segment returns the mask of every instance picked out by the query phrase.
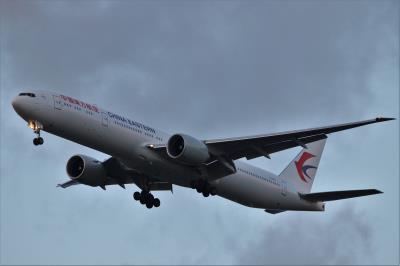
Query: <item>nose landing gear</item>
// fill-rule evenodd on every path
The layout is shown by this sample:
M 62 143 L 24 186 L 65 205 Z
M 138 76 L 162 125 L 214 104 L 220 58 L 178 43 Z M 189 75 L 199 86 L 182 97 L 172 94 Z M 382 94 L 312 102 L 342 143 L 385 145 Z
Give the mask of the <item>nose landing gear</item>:
M 34 133 L 37 134 L 37 137 L 33 139 L 33 143 L 35 146 L 40 145 L 41 145 L 45 142 L 44 141 L 42 137 L 40 137 L 40 132 L 43 128 L 43 126 L 40 122 L 36 121 L 29 120 L 28 126 L 32 129 L 33 129 Z
M 40 145 L 42 145 L 44 142 L 43 138 L 39 136 L 39 137 L 33 139 L 33 143 L 35 146 Z
M 137 201 L 144 205 L 149 209 L 153 207 L 159 207 L 161 202 L 160 201 L 159 199 L 154 197 L 150 192 L 142 190 L 144 191 L 140 192 L 136 192 L 133 194 L 133 198 Z

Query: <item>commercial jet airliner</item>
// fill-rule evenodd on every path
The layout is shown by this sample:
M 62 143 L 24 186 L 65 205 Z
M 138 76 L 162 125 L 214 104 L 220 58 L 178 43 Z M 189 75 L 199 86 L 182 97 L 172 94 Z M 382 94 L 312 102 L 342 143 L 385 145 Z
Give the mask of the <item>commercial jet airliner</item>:
M 299 130 L 276 133 L 224 139 L 201 140 L 186 134 L 176 134 L 170 135 L 152 127 L 78 99 L 51 91 L 38 90 L 21 93 L 13 99 L 12 105 L 15 110 L 27 123 L 37 136 L 33 141 L 33 145 L 42 145 L 44 141 L 40 134 L 42 130 L 110 155 L 103 163 L 86 155 L 74 155 L 67 161 L 66 170 L 70 180 L 57 186 L 65 188 L 75 185 L 87 185 L 93 187 L 99 187 L 105 190 L 107 186 L 118 185 L 124 188 L 126 184 L 134 184 L 141 190 L 133 194 L 134 199 L 149 208 L 160 206 L 160 200 L 152 195 L 152 191 L 172 191 L 173 184 L 194 189 L 205 197 L 216 195 L 249 207 L 263 209 L 267 212 L 273 214 L 289 210 L 298 211 L 325 211 L 325 202 L 382 193 L 375 189 L 337 191 L 310 193 L 328 134 L 370 124 L 392 120 L 393 118 L 377 118 L 363 121 Z M 271 154 L 298 146 L 303 147 L 300 152 L 278 176 L 267 171 L 248 164 L 237 159 L 244 158 L 248 160 L 263 156 L 269 159 Z

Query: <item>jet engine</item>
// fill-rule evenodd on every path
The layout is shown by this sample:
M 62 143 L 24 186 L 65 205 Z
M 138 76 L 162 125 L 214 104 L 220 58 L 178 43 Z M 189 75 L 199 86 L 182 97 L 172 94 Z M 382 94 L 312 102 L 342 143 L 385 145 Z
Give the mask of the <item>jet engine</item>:
M 104 185 L 107 179 L 106 172 L 101 162 L 88 156 L 82 155 L 73 155 L 68 161 L 66 166 L 66 170 L 68 175 L 71 179 L 76 180 L 81 183 L 86 185 L 93 186 L 99 186 Z
M 209 152 L 207 146 L 203 142 L 192 137 L 187 135 L 181 134 L 175 134 L 169 138 L 167 145 L 167 154 L 172 158 L 182 163 L 193 165 L 197 165 L 206 162 L 210 157 Z

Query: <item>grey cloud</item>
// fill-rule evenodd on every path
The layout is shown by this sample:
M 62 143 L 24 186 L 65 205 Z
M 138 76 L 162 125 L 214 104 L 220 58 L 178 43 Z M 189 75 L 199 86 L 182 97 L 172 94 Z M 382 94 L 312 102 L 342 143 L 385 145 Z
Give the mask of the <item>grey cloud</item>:
M 386 39 L 382 23 L 376 23 L 381 16 L 390 11 L 385 7 L 369 2 L 349 2 L 344 5 L 339 2 L 324 3 L 314 2 L 256 2 L 252 3 L 230 2 L 210 2 L 206 4 L 177 2 L 170 3 L 118 2 L 99 6 L 85 2 L 50 5 L 46 2 L 32 2 L 22 8 L 20 3 L 8 3 L 12 8 L 6 19 L 6 48 L 11 52 L 10 65 L 19 67 L 14 79 L 30 81 L 29 85 L 43 86 L 81 95 L 83 91 L 90 91 L 98 102 L 105 104 L 121 99 L 126 113 L 134 111 L 154 119 L 161 112 L 177 124 L 189 124 L 195 120 L 198 125 L 195 129 L 205 134 L 204 124 L 219 130 L 218 120 L 232 125 L 238 118 L 246 126 L 265 128 L 264 124 L 277 125 L 273 114 L 281 111 L 283 120 L 295 120 L 300 113 L 312 119 L 317 119 L 315 111 L 327 115 L 334 112 L 339 116 L 351 113 L 362 115 L 351 99 L 357 96 L 361 105 L 370 104 L 372 95 L 366 88 L 366 78 L 370 73 L 370 67 L 377 57 L 376 39 Z M 181 116 L 177 118 L 175 114 L 188 109 L 195 110 L 191 117 Z M 225 103 L 226 107 L 220 109 L 220 103 Z M 32 26 L 27 31 L 27 24 Z
M 107 155 L 45 133 L 45 145 L 35 150 L 31 145 L 33 134 L 11 108 L 10 101 L 19 91 L 31 88 L 52 89 L 88 101 L 171 133 L 184 132 L 203 138 L 212 138 L 271 132 L 359 119 L 379 113 L 398 115 L 398 62 L 388 64 L 385 58 L 398 58 L 398 2 L 352 1 L 348 2 L 288 1 L 218 1 L 214 2 L 158 1 L 0 1 L 1 29 L 1 113 L 0 142 L 1 206 L 0 263 L 11 264 L 199 264 L 278 263 L 286 244 L 293 249 L 292 234 L 304 245 L 292 252 L 294 260 L 287 259 L 287 263 L 369 263 L 368 259 L 381 263 L 398 263 L 398 225 L 398 182 L 396 178 L 398 151 L 387 153 L 398 136 L 398 124 L 363 128 L 361 132 L 374 138 L 365 140 L 359 135 L 348 134 L 344 144 L 330 139 L 314 189 L 362 188 L 368 184 L 376 184 L 386 188 L 383 198 L 357 201 L 352 207 L 338 207 L 319 214 L 286 213 L 274 216 L 218 198 L 205 199 L 190 190 L 176 188 L 173 195 L 161 193 L 162 207 L 155 212 L 149 212 L 132 201 L 133 186 L 125 190 L 110 187 L 106 192 L 86 187 L 59 190 L 54 186 L 65 179 L 65 162 L 71 154 L 82 153 L 104 160 Z M 275 155 L 272 160 L 261 164 L 266 168 L 282 169 L 292 155 L 288 152 Z M 372 168 L 377 179 L 354 179 L 347 177 L 368 176 Z M 309 259 L 307 247 L 324 249 Z M 348 243 L 353 243 L 353 254 L 349 253 Z M 355 139 L 360 146 L 348 147 Z M 349 217 L 341 222 L 340 215 Z M 18 250 L 25 250 L 23 258 Z M 366 161 L 369 166 L 361 170 Z M 275 240 L 272 247 L 269 238 Z
M 290 217 L 286 217 L 287 221 L 283 224 L 275 223 L 263 230 L 261 239 L 258 239 L 246 249 L 239 252 L 238 259 L 239 264 L 260 264 L 264 265 L 268 264 L 303 265 L 340 264 L 369 264 L 373 263 L 373 258 L 371 245 L 372 231 L 365 215 L 357 211 L 354 206 L 349 205 L 343 207 L 328 220 L 319 219 L 311 216 Z

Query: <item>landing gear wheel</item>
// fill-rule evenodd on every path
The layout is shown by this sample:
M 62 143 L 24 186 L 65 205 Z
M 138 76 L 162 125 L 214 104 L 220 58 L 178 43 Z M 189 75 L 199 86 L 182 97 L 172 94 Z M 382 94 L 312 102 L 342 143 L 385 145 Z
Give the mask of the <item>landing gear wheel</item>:
M 202 193 L 204 197 L 208 197 L 210 195 L 208 191 L 203 191 Z
M 141 204 L 145 205 L 148 209 L 151 209 L 153 207 L 159 207 L 160 205 L 160 201 L 159 199 L 154 197 L 150 192 L 143 190 L 140 192 L 136 192 L 133 194 L 133 198 L 136 200 L 138 200 Z
M 151 204 L 154 200 L 154 196 L 150 193 L 149 192 L 146 198 L 146 203 L 150 202 Z
M 32 120 L 29 120 L 28 125 L 33 131 L 36 135 L 37 137 L 33 139 L 33 143 L 35 146 L 40 145 L 42 145 L 44 142 L 43 138 L 40 137 L 40 133 L 43 128 L 43 126 L 40 122 Z
M 143 190 L 140 192 L 141 196 L 141 197 L 145 198 L 146 196 L 149 192 Z
M 211 184 L 207 181 L 203 179 L 200 179 L 195 181 L 192 183 L 191 181 L 190 185 L 194 184 L 195 188 L 198 193 L 202 193 L 204 197 L 207 197 L 211 195 L 213 196 L 217 194 L 217 192 L 216 188 L 211 186 Z
M 133 195 L 133 198 L 137 201 L 141 199 L 141 194 L 139 192 L 135 192 Z
M 139 200 L 141 204 L 145 204 L 146 203 L 145 198 L 141 196 Z
M 42 145 L 44 142 L 43 138 L 39 137 L 33 139 L 33 143 L 36 147 L 38 145 Z
M 198 184 L 199 188 L 203 191 L 206 187 L 207 185 L 206 181 L 205 181 L 202 179 L 201 178 L 198 182 Z
M 160 205 L 160 200 L 157 198 L 155 198 L 153 202 L 154 207 L 157 207 L 157 209 Z

